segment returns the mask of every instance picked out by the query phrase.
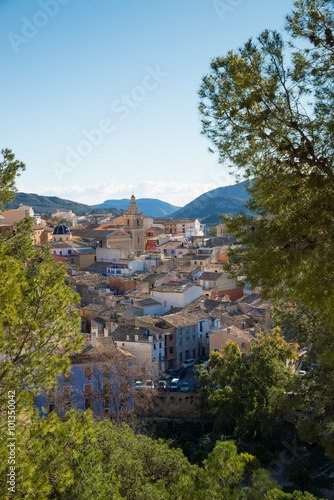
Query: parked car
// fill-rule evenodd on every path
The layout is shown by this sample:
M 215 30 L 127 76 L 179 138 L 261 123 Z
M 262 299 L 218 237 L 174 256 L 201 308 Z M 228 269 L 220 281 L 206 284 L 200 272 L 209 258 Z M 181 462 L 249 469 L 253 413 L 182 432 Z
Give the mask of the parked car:
M 181 392 L 189 392 L 190 389 L 189 384 L 189 383 L 185 381 L 185 383 L 184 381 L 181 385 L 181 389 L 180 387 Z
M 185 368 L 181 368 L 178 373 L 177 376 L 179 376 L 177 377 L 181 379 L 182 378 L 186 375 L 187 371 Z
M 135 388 L 138 389 L 143 387 L 142 382 L 143 381 L 136 381 L 135 384 Z
M 190 358 L 192 359 L 188 359 L 181 365 L 183 368 L 187 368 L 194 365 L 195 363 L 195 359 Z
M 146 380 L 144 388 L 145 386 L 145 388 L 154 389 L 154 382 L 151 380 Z
M 161 391 L 166 391 L 168 388 L 167 382 L 164 380 L 159 380 L 158 385 L 158 390 Z
M 173 379 L 172 379 L 170 387 L 171 391 L 177 391 L 179 387 L 180 383 L 180 379 L 179 378 L 175 378 Z
M 174 377 L 177 371 L 176 369 L 172 368 L 173 369 L 168 369 L 166 372 L 165 376 L 163 377 L 166 379 L 170 379 Z

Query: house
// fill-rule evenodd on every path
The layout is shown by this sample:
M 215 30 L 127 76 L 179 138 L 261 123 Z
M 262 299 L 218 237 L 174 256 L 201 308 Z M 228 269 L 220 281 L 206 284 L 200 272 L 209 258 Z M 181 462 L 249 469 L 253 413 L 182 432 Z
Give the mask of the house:
M 2 233 L 8 230 L 12 231 L 16 223 L 27 217 L 33 217 L 34 213 L 32 208 L 24 206 L 21 204 L 19 209 L 11 209 L 0 212 L 0 232 Z
M 158 376 L 161 372 L 165 370 L 164 356 L 165 350 L 164 341 L 164 337 L 161 333 L 157 332 L 150 328 L 138 327 L 127 324 L 120 324 L 114 331 L 111 336 L 115 344 L 118 348 L 124 349 L 136 358 L 136 364 L 147 371 L 149 375 L 147 378 L 152 378 Z
M 198 320 L 198 331 L 199 355 L 202 356 L 209 357 L 210 354 L 209 349 L 209 334 L 221 328 L 221 319 L 223 314 L 228 314 L 228 312 L 233 306 L 229 299 L 223 300 L 212 300 L 202 296 L 191 303 L 182 310 Z
M 97 303 L 105 305 L 105 295 L 110 289 L 107 283 L 107 279 L 99 275 L 93 274 L 82 274 L 69 277 L 68 281 L 74 285 L 75 291 L 79 293 L 81 297 L 82 305 L 85 305 L 93 303 Z
M 34 236 L 34 245 L 37 246 L 41 246 L 47 244 L 47 243 L 52 241 L 53 229 L 45 225 L 38 224 L 38 225 L 34 224 L 32 228 L 32 229 Z
M 156 269 L 152 272 L 138 276 L 137 287 L 139 289 L 142 291 L 148 292 L 170 282 L 172 278 L 170 274 L 166 272 L 160 272 L 160 269 Z
M 233 237 L 233 234 L 228 232 L 227 229 L 226 225 L 227 224 L 223 223 L 216 226 L 217 235 L 216 233 L 217 237 Z
M 161 315 L 163 312 L 163 308 L 161 303 L 157 301 L 150 297 L 149 298 L 138 300 L 133 301 L 133 304 L 129 304 L 127 308 L 125 316 L 128 318 L 132 318 L 137 317 L 151 315 Z
M 94 304 L 83 305 L 80 310 L 81 324 L 81 331 L 85 333 L 91 333 L 91 324 L 92 320 L 98 317 L 103 313 L 105 313 L 109 308 L 102 304 L 92 303 Z
M 176 328 L 169 324 L 161 317 L 148 315 L 143 317 L 137 317 L 130 320 L 126 323 L 132 324 L 139 327 L 144 327 L 150 329 L 154 329 L 154 331 L 159 333 L 164 336 L 165 354 L 164 352 L 165 369 L 175 368 L 177 365 L 176 337 Z
M 165 234 L 178 234 L 183 233 L 188 239 L 192 236 L 203 236 L 205 233 L 205 226 L 200 223 L 198 219 L 158 219 L 154 223 L 163 225 Z
M 61 418 L 72 408 L 84 411 L 90 408 L 96 416 L 114 415 L 125 411 L 129 412 L 133 411 L 133 384 L 136 377 L 134 358 L 131 354 L 121 349 L 117 349 L 111 338 L 99 337 L 87 335 L 84 347 L 80 353 L 74 353 L 70 355 L 70 370 L 67 376 L 61 375 L 58 379 L 57 386 L 36 396 L 36 406 L 41 415 L 47 415 L 53 411 Z
M 68 262 L 69 264 L 73 264 L 78 270 L 83 270 L 94 263 L 96 259 L 96 253 L 94 249 L 90 248 L 76 248 L 75 247 L 73 255 L 71 252 L 71 254 L 68 258 Z
M 176 257 L 178 255 L 184 255 L 188 253 L 188 249 L 187 248 L 183 242 L 170 240 L 159 245 L 156 250 L 162 252 L 163 256 L 166 258 L 172 257 Z
M 199 285 L 205 290 L 214 289 L 220 289 L 221 285 L 222 287 L 225 282 L 224 272 L 212 272 L 204 271 L 200 276 L 198 280 Z
M 210 354 L 217 352 L 223 355 L 223 348 L 230 340 L 238 345 L 243 358 L 250 354 L 250 347 L 255 338 L 252 334 L 233 326 L 210 333 L 209 336 L 209 350 Z
M 211 261 L 211 254 L 193 254 L 193 252 L 189 258 L 190 262 L 190 265 L 195 266 L 200 266 L 202 271 L 204 271 L 205 266 L 207 266 Z
M 183 362 L 190 358 L 196 359 L 198 356 L 198 321 L 190 314 L 182 311 L 177 313 L 165 315 L 161 318 L 169 325 L 170 325 L 176 329 L 176 347 L 175 345 L 176 353 L 175 365 L 173 368 L 179 368 Z
M 202 288 L 190 282 L 178 282 L 173 281 L 167 284 L 161 285 L 151 291 L 151 297 L 160 302 L 163 306 L 164 312 L 169 311 L 173 307 L 177 307 L 184 308 L 194 300 L 202 295 Z

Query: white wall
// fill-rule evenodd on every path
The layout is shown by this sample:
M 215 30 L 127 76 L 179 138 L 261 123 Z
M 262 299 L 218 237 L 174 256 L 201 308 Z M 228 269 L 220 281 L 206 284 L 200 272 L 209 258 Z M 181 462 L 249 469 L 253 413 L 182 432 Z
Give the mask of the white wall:
M 198 286 L 193 286 L 183 292 L 178 293 L 178 292 L 173 293 L 165 292 L 161 291 L 157 288 L 151 291 L 151 297 L 160 302 L 163 306 L 165 313 L 172 307 L 184 307 L 186 306 L 202 295 L 202 288 Z
M 121 249 L 114 249 L 97 247 L 96 250 L 96 261 L 99 262 L 110 262 L 114 260 L 117 260 L 121 258 L 127 257 L 126 252 L 122 251 Z M 124 252 L 124 255 L 122 255 L 123 253 Z

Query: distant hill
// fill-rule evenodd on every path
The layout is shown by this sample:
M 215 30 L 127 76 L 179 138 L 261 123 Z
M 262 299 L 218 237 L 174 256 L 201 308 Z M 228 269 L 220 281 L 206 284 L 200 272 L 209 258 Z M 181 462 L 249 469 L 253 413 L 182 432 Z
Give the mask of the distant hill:
M 41 215 L 49 216 L 58 210 L 63 211 L 67 211 L 71 210 L 77 215 L 86 215 L 96 213 L 113 213 L 113 215 L 122 215 L 124 210 L 114 209 L 110 210 L 102 209 L 98 209 L 89 205 L 83 204 L 53 196 L 43 196 L 35 194 L 18 192 L 14 200 L 6 205 L 6 209 L 14 209 L 18 208 L 20 204 L 31 206 L 36 214 Z
M 180 209 L 180 207 L 172 205 L 166 202 L 162 201 L 158 199 L 144 198 L 136 199 L 136 203 L 140 211 L 143 211 L 144 215 L 149 215 L 155 217 L 163 217 L 167 216 L 176 211 Z M 110 199 L 112 200 L 107 200 L 100 204 L 95 205 L 95 207 L 100 208 L 117 207 L 122 209 L 127 210 L 130 204 L 131 199 Z
M 171 218 L 201 218 L 202 222 L 213 223 L 220 223 L 219 214 L 228 214 L 232 215 L 240 213 L 242 211 L 249 212 L 245 207 L 245 203 L 250 197 L 246 189 L 246 181 L 239 184 L 216 188 L 203 194 L 179 210 L 170 215 Z

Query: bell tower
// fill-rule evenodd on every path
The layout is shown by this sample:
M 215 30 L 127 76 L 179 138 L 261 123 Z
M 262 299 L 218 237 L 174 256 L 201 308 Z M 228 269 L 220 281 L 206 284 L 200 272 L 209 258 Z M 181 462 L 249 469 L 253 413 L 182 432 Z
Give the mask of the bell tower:
M 130 205 L 127 211 L 125 211 L 123 215 L 124 223 L 124 231 L 131 235 L 132 240 L 131 244 L 131 248 L 134 256 L 138 256 L 144 253 L 144 217 L 143 212 L 139 210 L 136 204 L 135 196 L 132 194 Z

